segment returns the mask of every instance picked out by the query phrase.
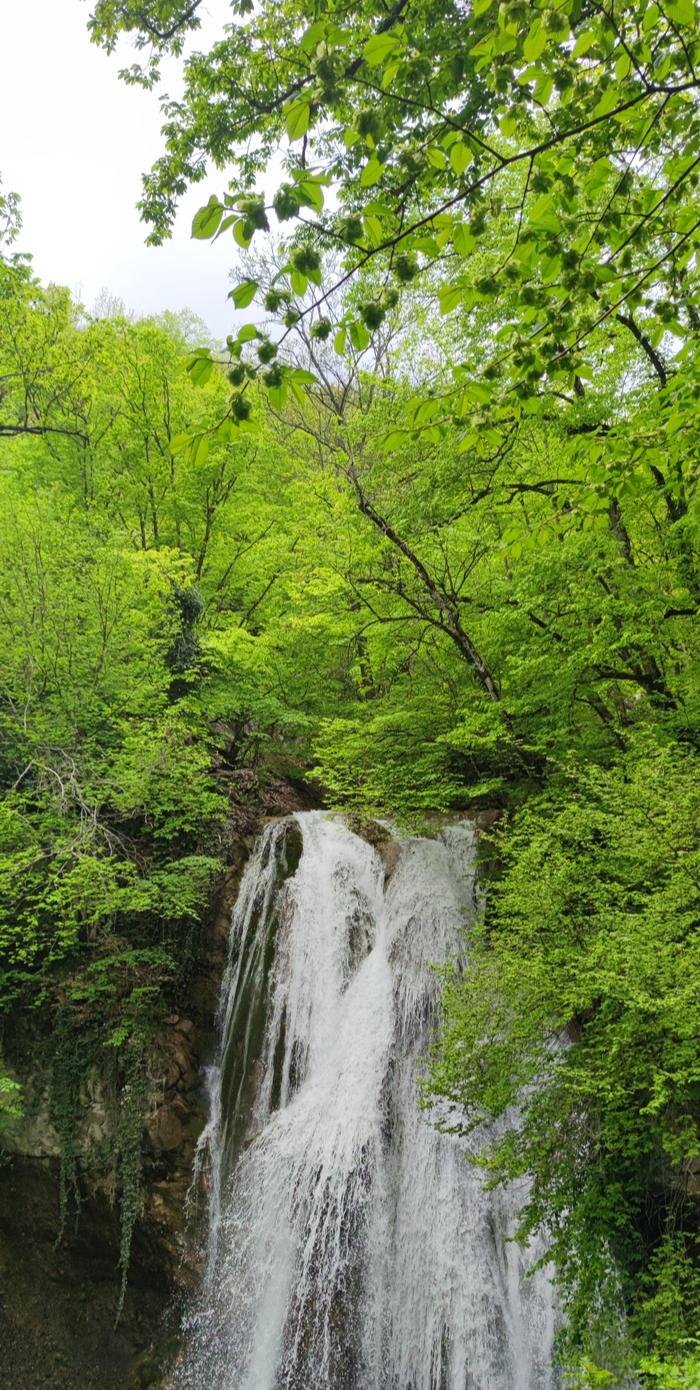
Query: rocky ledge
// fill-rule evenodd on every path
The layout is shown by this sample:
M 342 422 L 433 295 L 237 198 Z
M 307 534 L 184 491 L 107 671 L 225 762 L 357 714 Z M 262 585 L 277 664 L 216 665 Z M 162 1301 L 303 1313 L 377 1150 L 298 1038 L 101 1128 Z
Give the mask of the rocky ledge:
M 256 835 L 266 821 L 320 805 L 315 789 L 285 778 L 259 780 L 255 773 L 247 770 L 219 773 L 228 790 L 231 811 L 227 854 L 228 862 L 194 970 L 176 1011 L 164 1018 L 149 1051 L 141 1206 L 135 1228 L 124 1308 L 115 1327 L 119 1283 L 118 1268 L 121 1233 L 114 1186 L 93 1159 L 111 1143 L 109 1096 L 98 1073 L 88 1075 L 82 1097 L 78 1160 L 80 1210 L 71 1212 L 60 1239 L 59 1140 L 48 1107 L 48 1075 L 37 1020 L 23 1016 L 13 1020 L 2 1041 L 6 1063 L 22 1083 L 27 1100 L 24 1119 L 3 1133 L 0 1157 L 0 1390 L 144 1390 L 158 1385 L 175 1349 L 180 1308 L 199 1276 L 200 1260 L 196 1210 L 188 1212 L 187 1195 L 191 1185 L 196 1144 L 206 1121 L 204 1071 L 215 1052 L 217 1002 L 227 955 L 230 920 L 244 866 Z

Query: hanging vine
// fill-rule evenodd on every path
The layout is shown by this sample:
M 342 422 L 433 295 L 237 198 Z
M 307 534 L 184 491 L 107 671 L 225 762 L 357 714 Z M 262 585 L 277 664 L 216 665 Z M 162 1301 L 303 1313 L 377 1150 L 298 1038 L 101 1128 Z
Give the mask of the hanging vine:
M 95 1044 L 83 1022 L 67 1005 L 57 1010 L 51 1042 L 52 1060 L 50 1091 L 50 1114 L 58 1134 L 60 1155 L 59 1180 L 60 1223 L 57 1241 L 61 1241 L 73 1199 L 77 1227 L 82 1199 L 79 1182 L 78 1163 L 78 1127 L 82 1112 L 81 1092 L 84 1080 L 95 1059 Z
M 126 1291 L 134 1227 L 140 1211 L 143 1167 L 143 1116 L 146 1098 L 146 1092 L 143 1037 L 137 1034 L 131 1037 L 127 1048 L 124 1073 L 125 1078 L 120 1097 L 118 1121 L 118 1141 L 120 1188 L 120 1216 L 121 1236 L 119 1265 L 121 1276 L 115 1321 L 119 1320 L 123 1308 Z
M 81 1152 L 79 1127 L 85 1111 L 83 1091 L 90 1071 L 95 1068 L 105 1081 L 113 1063 L 98 1035 L 78 1012 L 65 1005 L 58 1010 L 51 1042 L 52 1060 L 50 1091 L 50 1113 L 58 1134 L 60 1151 L 59 1186 L 60 1218 L 58 1241 L 62 1238 L 70 1211 L 73 1206 L 77 1228 L 83 1198 L 80 1183 Z M 121 1317 L 126 1292 L 134 1227 L 140 1211 L 143 1168 L 143 1117 L 146 1106 L 146 1049 L 144 1032 L 135 1029 L 121 1042 L 117 1067 L 122 1080 L 114 1101 L 113 1128 L 114 1138 L 108 1149 L 116 1158 L 119 1193 L 120 1243 L 119 1263 L 120 1279 L 115 1322 Z

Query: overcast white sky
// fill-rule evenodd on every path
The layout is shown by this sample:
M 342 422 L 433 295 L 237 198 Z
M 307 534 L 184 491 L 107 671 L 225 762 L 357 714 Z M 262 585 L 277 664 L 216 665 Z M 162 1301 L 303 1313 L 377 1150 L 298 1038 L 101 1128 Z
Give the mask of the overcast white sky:
M 190 241 L 191 215 L 222 183 L 215 170 L 183 203 L 172 241 L 159 249 L 144 246 L 146 230 L 136 211 L 141 175 L 161 151 L 159 96 L 126 86 L 118 77 L 118 69 L 133 60 L 129 49 L 110 58 L 89 42 L 86 25 L 91 6 L 88 0 L 4 0 L 0 57 L 0 173 L 5 191 L 15 190 L 22 197 L 23 227 L 19 248 L 33 254 L 35 271 L 44 282 L 53 281 L 81 291 L 81 298 L 89 309 L 103 287 L 123 300 L 127 308 L 142 314 L 189 307 L 199 314 L 218 338 L 230 331 L 233 317 L 226 303 L 229 268 L 235 264 L 235 246 L 227 237 L 213 245 Z M 231 11 L 226 0 L 207 0 L 204 32 L 194 46 L 207 46 Z M 173 70 L 164 85 L 173 97 L 177 92 L 177 78 Z

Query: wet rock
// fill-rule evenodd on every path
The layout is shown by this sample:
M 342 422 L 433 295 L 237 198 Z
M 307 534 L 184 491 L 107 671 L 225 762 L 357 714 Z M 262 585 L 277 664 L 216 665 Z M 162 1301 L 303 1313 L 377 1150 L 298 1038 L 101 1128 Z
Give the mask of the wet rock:
M 504 812 L 502 808 L 483 809 L 474 815 L 474 823 L 479 831 L 487 833 L 503 816 Z
M 51 1159 L 15 1158 L 4 1160 L 0 1186 L 0 1390 L 37 1390 L 41 1385 L 56 1390 L 124 1390 L 134 1358 L 158 1332 L 165 1309 L 172 1296 L 171 1286 L 158 1272 L 141 1234 L 136 1237 L 135 1262 L 139 1269 L 139 1280 L 128 1289 L 123 1316 L 115 1329 L 116 1277 L 120 1235 L 117 1211 L 104 1194 L 85 1195 L 77 1231 L 72 1217 L 67 1224 L 62 1241 L 56 1244 L 59 1205 L 58 1164 Z
M 157 1110 L 155 1116 L 146 1125 L 155 1149 L 167 1152 L 176 1149 L 183 1143 L 183 1128 L 181 1120 L 173 1106 L 163 1106 Z
M 2 1146 L 5 1152 L 21 1154 L 30 1157 L 58 1157 L 60 1150 L 59 1136 L 50 1116 L 49 1105 L 49 1092 L 47 1080 L 43 1076 L 34 1078 L 35 1082 L 39 1079 L 40 1085 L 32 1088 L 35 1092 L 35 1097 L 29 1096 L 29 1105 L 25 1094 L 24 1113 L 16 1120 L 5 1124 L 2 1134 Z M 5 1063 L 5 1069 L 13 1079 L 22 1080 L 14 1068 Z
M 195 1090 L 199 1087 L 201 1079 L 199 1072 L 190 1067 L 182 1074 L 178 1089 L 182 1089 L 185 1093 Z
M 59 1229 L 58 1135 L 50 1117 L 49 1090 L 50 1061 L 45 1047 L 50 1018 L 42 1034 L 30 1016 L 20 1016 L 6 1032 L 5 1064 L 23 1085 L 25 1115 L 2 1135 L 2 1148 L 15 1156 L 0 1161 L 0 1390 L 127 1390 L 141 1390 L 162 1383 L 163 1313 L 199 1278 L 200 1254 L 196 1230 L 189 1228 L 186 1207 L 196 1142 L 206 1122 L 202 1069 L 215 1057 L 218 993 L 228 957 L 231 914 L 249 850 L 264 822 L 320 805 L 319 792 L 282 777 L 269 778 L 248 770 L 220 779 L 229 796 L 231 813 L 227 845 L 228 867 L 222 876 L 215 909 L 202 934 L 197 960 L 186 985 L 160 1024 L 149 1051 L 141 1212 L 135 1226 L 125 1313 L 114 1331 L 120 1240 L 114 1118 L 116 1095 L 95 1068 L 83 1086 L 78 1158 L 83 1199 L 77 1230 L 72 1212 L 61 1244 L 55 1245 Z M 301 835 L 290 820 L 288 869 L 293 872 L 301 852 Z M 97 1149 L 113 1166 L 110 1179 L 92 1160 Z
M 401 846 L 398 841 L 391 839 L 386 841 L 380 846 L 379 851 L 384 865 L 385 875 L 385 882 L 389 880 L 397 868 L 401 858 Z

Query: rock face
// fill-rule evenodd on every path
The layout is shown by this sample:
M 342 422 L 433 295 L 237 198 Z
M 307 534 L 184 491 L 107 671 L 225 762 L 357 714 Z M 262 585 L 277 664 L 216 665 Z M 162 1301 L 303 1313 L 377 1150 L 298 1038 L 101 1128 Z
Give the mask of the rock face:
M 126 1390 L 137 1351 L 163 1335 L 163 1316 L 171 1300 L 170 1287 L 158 1253 L 145 1230 L 136 1233 L 131 1279 L 120 1324 L 115 1328 L 115 1278 L 120 1236 L 117 1210 L 100 1196 L 86 1197 L 77 1229 L 72 1221 L 58 1246 L 58 1166 L 56 1160 L 15 1156 L 0 1174 L 0 1385 L 6 1390 Z
M 59 1243 L 59 1139 L 49 1113 L 47 1068 L 35 1022 L 21 1017 L 4 1036 L 5 1060 L 23 1082 L 29 1101 L 24 1119 L 3 1133 L 0 1157 L 0 1390 L 155 1390 L 176 1349 L 180 1306 L 200 1275 L 196 1217 L 185 1210 L 197 1140 L 206 1121 L 203 1069 L 214 1056 L 219 988 L 227 957 L 230 919 L 244 865 L 254 839 L 265 820 L 318 806 L 320 797 L 310 788 L 279 778 L 262 786 L 253 772 L 221 773 L 230 791 L 229 866 L 223 878 L 215 910 L 201 946 L 199 962 L 175 1011 L 164 1019 L 149 1054 L 145 1121 L 146 1133 L 141 1209 L 135 1228 L 124 1311 L 114 1327 L 119 1278 L 120 1223 L 113 1185 L 94 1175 L 89 1155 L 110 1143 L 110 1105 L 99 1075 L 90 1073 L 85 1084 L 79 1133 L 79 1181 L 82 1200 L 78 1220 L 72 1212 Z

